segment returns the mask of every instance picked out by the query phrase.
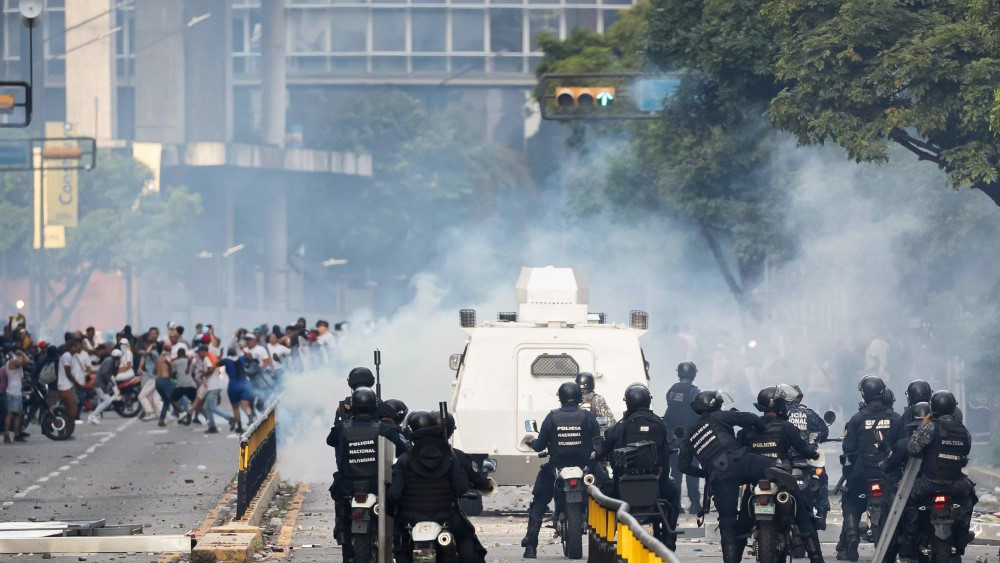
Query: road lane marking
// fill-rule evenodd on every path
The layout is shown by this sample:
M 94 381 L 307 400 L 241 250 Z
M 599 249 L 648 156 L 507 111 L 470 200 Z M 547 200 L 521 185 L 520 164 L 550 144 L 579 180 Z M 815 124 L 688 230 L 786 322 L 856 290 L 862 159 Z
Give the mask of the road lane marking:
M 15 494 L 13 498 L 24 498 L 27 494 L 36 489 L 41 488 L 37 485 L 31 485 L 24 490 Z
M 70 467 L 69 465 L 64 465 L 60 467 L 59 466 L 59 471 L 67 471 L 71 468 Z
M 39 483 L 43 483 L 46 482 L 50 480 L 50 477 L 46 476 L 45 477 L 41 477 L 35 482 Z

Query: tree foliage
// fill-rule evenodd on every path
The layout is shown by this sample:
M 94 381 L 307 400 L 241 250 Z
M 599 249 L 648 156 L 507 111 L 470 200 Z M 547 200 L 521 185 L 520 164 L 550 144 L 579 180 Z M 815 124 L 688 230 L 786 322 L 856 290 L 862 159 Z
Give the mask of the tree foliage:
M 71 305 L 63 307 L 62 317 L 67 318 L 74 304 L 73 295 L 81 295 L 94 271 L 112 271 L 127 265 L 142 273 L 152 274 L 161 279 L 177 278 L 197 253 L 193 238 L 193 225 L 202 209 L 200 197 L 181 187 L 154 193 L 143 189 L 152 172 L 135 160 L 111 151 L 100 151 L 94 170 L 79 172 L 78 207 L 78 227 L 66 228 L 66 248 L 45 250 L 45 280 L 62 282 L 62 288 L 44 316 L 67 297 Z M 0 221 L 4 226 L 0 239 L 0 250 L 8 256 L 7 264 L 16 265 L 9 274 L 27 276 L 29 263 L 41 252 L 32 249 L 34 223 L 32 173 L 6 173 L 0 176 Z
M 801 144 L 818 144 L 831 141 L 845 148 L 849 157 L 859 161 L 886 161 L 889 141 L 946 170 L 954 186 L 969 185 L 981 189 L 1000 205 L 1000 145 L 997 138 L 1000 107 L 996 84 L 1000 83 L 1000 4 L 994 0 L 753 0 L 729 3 L 722 0 L 656 0 L 650 31 L 650 56 L 657 61 L 676 64 L 709 77 L 720 89 L 764 105 L 773 124 L 793 134 Z

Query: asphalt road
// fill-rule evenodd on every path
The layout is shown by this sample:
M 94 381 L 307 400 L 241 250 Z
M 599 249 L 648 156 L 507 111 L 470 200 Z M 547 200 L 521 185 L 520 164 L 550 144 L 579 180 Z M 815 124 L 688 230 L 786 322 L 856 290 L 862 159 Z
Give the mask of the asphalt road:
M 106 520 L 107 524 L 142 524 L 145 534 L 182 534 L 199 527 L 210 509 L 215 506 L 236 473 L 239 448 L 237 435 L 228 433 L 206 435 L 201 425 L 182 426 L 172 423 L 161 429 L 155 421 L 143 422 L 138 419 L 124 419 L 113 413 L 106 413 L 101 425 L 78 424 L 73 439 L 61 443 L 42 437 L 37 424 L 28 428 L 31 435 L 26 442 L 0 446 L 0 495 L 3 521 Z M 115 560 L 151 561 L 157 558 L 144 555 Z M 90 556 L 89 561 L 111 560 L 114 556 Z M 36 560 L 24 555 L 19 560 Z

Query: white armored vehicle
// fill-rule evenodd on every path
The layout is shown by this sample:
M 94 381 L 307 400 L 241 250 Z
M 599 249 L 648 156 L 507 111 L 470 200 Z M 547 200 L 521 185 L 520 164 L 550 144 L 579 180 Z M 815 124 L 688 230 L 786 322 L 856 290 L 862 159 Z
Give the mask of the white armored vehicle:
M 604 314 L 588 312 L 589 290 L 581 272 L 570 268 L 525 268 L 521 272 L 516 288 L 518 312 L 498 313 L 498 320 L 476 325 L 475 310 L 461 310 L 461 327 L 469 334 L 463 353 L 451 356 L 451 367 L 456 373 L 450 407 L 457 421 L 454 444 L 469 454 L 480 468 L 486 458 L 497 459 L 495 479 L 501 485 L 531 485 L 541 462 L 534 451 L 520 442 L 526 434 L 525 420 L 536 420 L 539 424 L 550 410 L 560 407 L 555 393 L 562 382 L 574 380 L 579 371 L 594 373 L 596 392 L 604 397 L 619 420 L 624 409 L 623 397 L 626 386 L 638 382 L 648 384 L 648 369 L 638 338 L 646 332 L 649 316 L 641 311 L 630 311 L 630 325 L 606 323 Z

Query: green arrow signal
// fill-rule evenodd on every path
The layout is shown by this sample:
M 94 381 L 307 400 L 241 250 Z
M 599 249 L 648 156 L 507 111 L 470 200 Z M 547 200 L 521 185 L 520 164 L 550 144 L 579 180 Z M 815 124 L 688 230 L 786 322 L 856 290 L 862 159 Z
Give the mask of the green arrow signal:
M 611 93 L 606 91 L 602 91 L 597 94 L 596 98 L 600 106 L 606 107 L 610 105 L 614 99 L 614 97 Z

